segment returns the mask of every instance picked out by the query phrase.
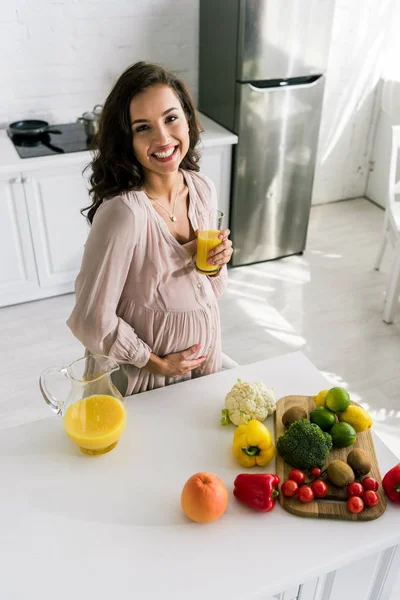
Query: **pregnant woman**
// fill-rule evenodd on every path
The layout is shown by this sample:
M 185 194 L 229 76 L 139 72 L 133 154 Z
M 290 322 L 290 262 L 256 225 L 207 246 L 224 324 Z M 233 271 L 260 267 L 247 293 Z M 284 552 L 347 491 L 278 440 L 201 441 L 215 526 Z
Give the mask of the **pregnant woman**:
M 228 228 L 220 231 L 221 244 L 209 252 L 209 263 L 220 270 L 212 276 L 198 273 L 195 268 L 196 236 L 198 230 L 206 229 L 217 207 L 215 188 L 210 180 L 199 173 L 197 146 L 199 138 L 199 127 L 192 99 L 184 83 L 160 66 L 139 62 L 129 68 L 121 75 L 105 102 L 97 142 L 97 152 L 92 163 L 91 188 L 92 205 L 86 210 L 91 227 L 85 248 L 81 269 L 75 284 L 76 303 L 67 325 L 90 353 L 104 354 L 114 358 L 121 366 L 113 381 L 124 396 L 216 372 L 221 369 L 221 343 L 219 311 L 217 301 L 227 285 L 227 265 L 233 253 Z

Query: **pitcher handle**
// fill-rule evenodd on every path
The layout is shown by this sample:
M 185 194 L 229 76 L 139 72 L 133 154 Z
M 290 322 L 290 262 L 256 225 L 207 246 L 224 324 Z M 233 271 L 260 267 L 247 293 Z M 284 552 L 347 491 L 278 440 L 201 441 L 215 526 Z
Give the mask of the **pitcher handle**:
M 68 377 L 66 368 L 56 367 L 49 367 L 42 372 L 40 376 L 39 382 L 39 386 L 44 399 L 53 411 L 60 416 L 64 402 L 57 399 L 50 391 L 48 387 L 47 379 L 49 375 L 57 373 Z

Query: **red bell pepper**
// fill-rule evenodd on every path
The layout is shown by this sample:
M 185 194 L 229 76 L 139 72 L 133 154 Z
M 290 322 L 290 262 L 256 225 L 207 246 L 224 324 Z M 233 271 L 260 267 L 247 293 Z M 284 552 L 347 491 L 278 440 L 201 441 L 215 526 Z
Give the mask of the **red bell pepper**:
M 280 483 L 280 478 L 274 474 L 239 474 L 234 481 L 234 488 L 233 493 L 237 500 L 247 505 L 254 510 L 265 512 L 271 511 L 275 507 L 276 498 L 279 494 L 278 490 L 274 487 Z
M 396 503 L 400 503 L 400 463 L 386 473 L 383 479 L 382 484 L 384 490 L 387 497 L 392 501 Z

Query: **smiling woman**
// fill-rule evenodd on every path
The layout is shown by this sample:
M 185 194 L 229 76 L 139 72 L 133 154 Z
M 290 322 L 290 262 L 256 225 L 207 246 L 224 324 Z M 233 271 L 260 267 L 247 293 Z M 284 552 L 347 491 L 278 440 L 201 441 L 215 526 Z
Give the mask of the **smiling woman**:
M 228 228 L 218 232 L 221 243 L 209 252 L 209 262 L 218 268 L 217 275 L 209 276 L 196 272 L 194 261 L 197 245 L 197 230 L 206 230 L 217 205 L 215 187 L 211 181 L 199 173 L 197 146 L 200 131 L 192 98 L 183 82 L 160 66 L 139 62 L 127 69 L 119 78 L 104 104 L 97 141 L 97 152 L 91 165 L 92 205 L 84 210 L 91 225 L 80 272 L 76 281 L 76 305 L 67 323 L 76 337 L 85 345 L 88 352 L 104 354 L 114 358 L 121 366 L 115 382 L 122 394 L 128 395 L 221 370 L 220 322 L 217 299 L 224 291 L 227 281 L 226 263 L 231 259 L 232 249 Z
M 153 197 L 152 188 L 157 197 L 162 194 L 163 181 L 169 175 L 175 178 L 182 161 L 189 151 L 189 126 L 182 106 L 176 107 L 172 106 L 164 111 L 163 108 L 170 105 L 177 104 L 175 94 L 169 86 L 160 84 L 149 88 L 134 97 L 130 104 L 130 111 L 134 153 L 144 170 L 145 183 L 144 188 L 149 198 L 155 202 L 157 206 L 156 210 L 161 210 L 167 213 L 172 222 L 182 224 L 172 230 L 177 232 L 177 236 L 187 241 L 194 236 L 188 219 L 184 214 L 176 215 L 175 210 L 180 184 L 179 173 L 172 207 L 172 211 L 166 208 L 167 203 L 162 204 L 159 200 Z M 178 204 L 184 212 L 186 208 L 182 202 Z M 146 118 L 135 118 L 136 115 L 146 115 Z

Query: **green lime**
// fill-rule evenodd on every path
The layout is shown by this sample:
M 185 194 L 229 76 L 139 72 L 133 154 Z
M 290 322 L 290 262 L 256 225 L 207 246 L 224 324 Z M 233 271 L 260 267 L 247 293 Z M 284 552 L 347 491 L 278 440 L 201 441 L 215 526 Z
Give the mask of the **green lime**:
M 334 446 L 341 448 L 347 447 L 351 445 L 356 441 L 357 435 L 355 430 L 350 424 L 343 422 L 339 422 L 334 425 L 330 431 L 330 435 L 331 435 Z
M 310 415 L 310 419 L 311 423 L 314 423 L 320 427 L 324 431 L 329 431 L 336 422 L 336 415 L 332 411 L 327 408 L 323 406 L 320 406 L 311 411 Z
M 334 412 L 342 412 L 346 410 L 350 403 L 350 397 L 348 393 L 344 388 L 338 387 L 332 387 L 327 393 L 325 399 L 325 406 Z

